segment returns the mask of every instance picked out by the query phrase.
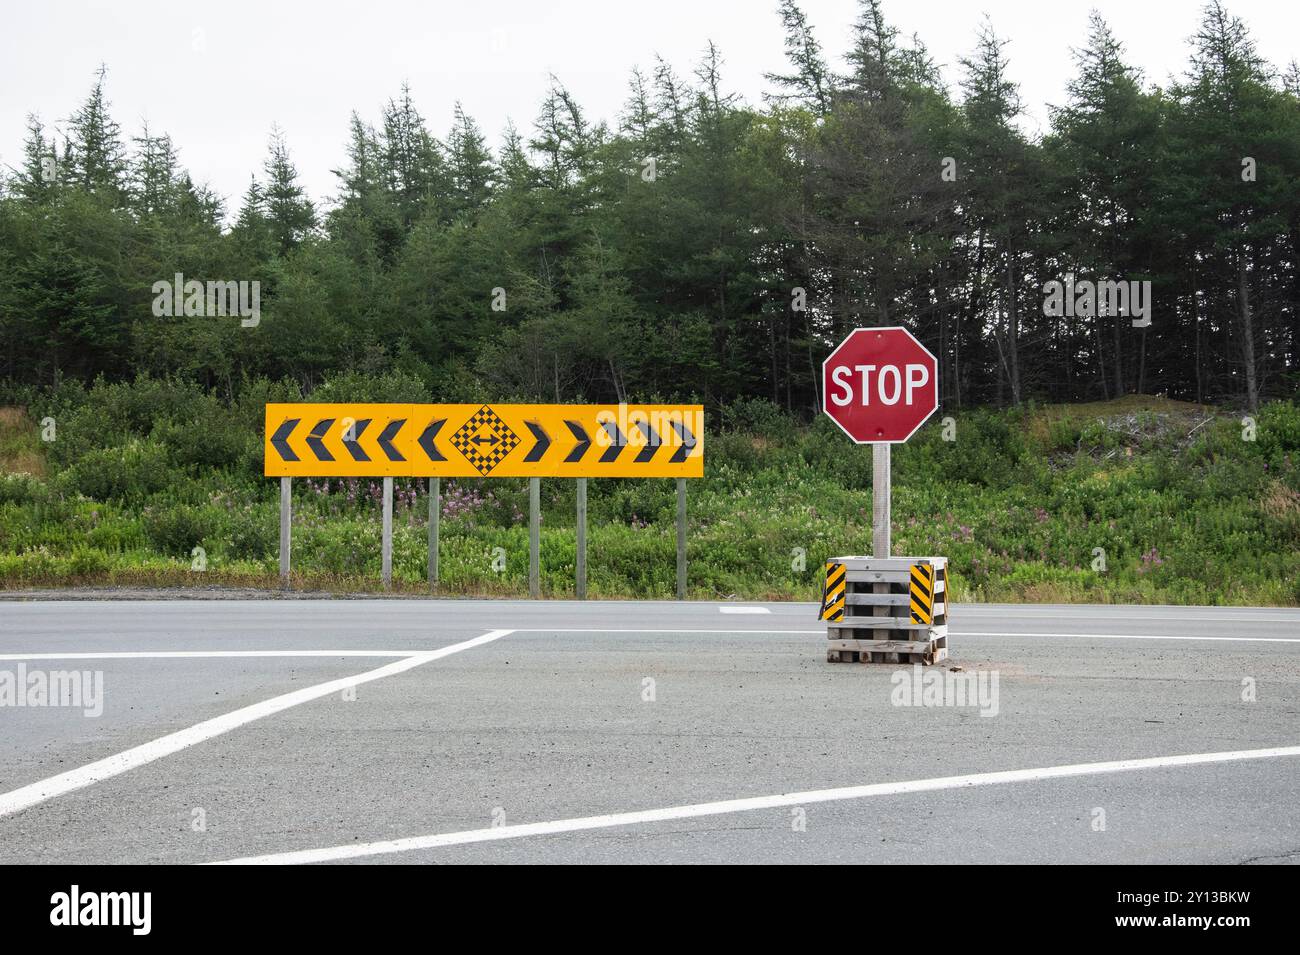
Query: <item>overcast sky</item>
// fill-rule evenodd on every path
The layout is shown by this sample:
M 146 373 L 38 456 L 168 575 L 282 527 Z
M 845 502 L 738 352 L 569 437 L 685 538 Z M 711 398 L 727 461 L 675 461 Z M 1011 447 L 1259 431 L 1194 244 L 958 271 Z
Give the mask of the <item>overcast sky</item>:
M 243 2 L 62 2 L 8 3 L 0 33 L 0 165 L 17 166 L 28 112 L 60 127 L 85 96 L 101 61 L 109 67 L 107 88 L 114 115 L 128 137 L 147 119 L 153 131 L 171 133 L 187 169 L 227 198 L 232 215 L 253 171 L 260 171 L 272 123 L 282 126 L 305 186 L 318 201 L 334 195 L 352 109 L 371 122 L 405 79 L 434 135 L 444 136 L 458 98 L 496 146 L 508 118 L 527 132 L 553 73 L 570 89 L 592 119 L 613 119 L 626 98 L 628 73 L 635 64 L 651 69 L 656 52 L 687 76 L 710 38 L 723 52 L 726 85 L 751 103 L 761 103 L 764 73 L 784 69 L 782 35 L 774 0 L 581 0 L 456 2 Z M 1045 103 L 1060 103 L 1073 66 L 1068 49 L 1083 45 L 1089 9 L 1100 9 L 1150 83 L 1182 73 L 1202 4 L 1195 0 L 885 0 L 885 14 L 906 35 L 919 34 L 953 86 L 959 75 L 958 58 L 970 51 L 983 13 L 1008 40 L 1012 75 L 1021 85 L 1030 132 L 1046 123 Z M 1262 54 L 1279 67 L 1300 56 L 1300 4 L 1291 0 L 1230 0 L 1228 9 L 1248 22 Z M 858 0 L 802 0 L 824 51 L 839 64 L 858 10 Z

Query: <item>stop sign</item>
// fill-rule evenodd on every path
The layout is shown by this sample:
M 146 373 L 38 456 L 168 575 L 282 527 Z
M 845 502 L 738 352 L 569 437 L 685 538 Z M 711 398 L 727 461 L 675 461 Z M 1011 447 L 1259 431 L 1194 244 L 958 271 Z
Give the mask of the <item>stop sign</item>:
M 823 365 L 823 410 L 857 443 L 904 443 L 938 408 L 938 361 L 908 330 L 901 327 L 857 328 L 828 356 Z

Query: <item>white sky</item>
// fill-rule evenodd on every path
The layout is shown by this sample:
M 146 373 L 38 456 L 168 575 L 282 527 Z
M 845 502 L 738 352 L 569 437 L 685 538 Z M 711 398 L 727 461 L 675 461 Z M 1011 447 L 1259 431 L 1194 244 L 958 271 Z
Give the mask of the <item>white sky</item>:
M 0 166 L 18 165 L 27 112 L 60 126 L 86 95 L 100 61 L 109 65 L 108 92 L 114 115 L 128 137 L 147 119 L 153 131 L 171 133 L 187 169 L 225 196 L 232 215 L 253 171 L 260 172 L 272 123 L 283 127 L 304 184 L 317 201 L 334 195 L 352 109 L 371 122 L 405 79 L 434 135 L 444 136 L 458 98 L 496 146 L 508 117 L 527 134 L 553 72 L 572 91 L 591 119 L 613 119 L 625 100 L 629 72 L 635 64 L 649 72 L 658 52 L 686 77 L 711 38 L 722 50 L 727 86 L 752 103 L 761 103 L 764 73 L 785 69 L 776 0 L 491 0 L 481 3 L 371 1 L 364 4 L 157 0 L 106 2 L 39 0 L 7 3 L 0 24 Z M 955 87 L 958 57 L 970 52 L 983 13 L 1008 40 L 1012 75 L 1020 84 L 1031 130 L 1046 123 L 1045 103 L 1059 103 L 1073 67 L 1068 48 L 1083 45 L 1089 9 L 1099 8 L 1149 81 L 1162 83 L 1185 68 L 1188 38 L 1199 20 L 1201 0 L 885 0 L 885 15 L 906 35 L 917 32 Z M 1247 22 L 1262 54 L 1279 68 L 1300 55 L 1300 2 L 1272 0 L 1230 0 L 1227 9 Z M 838 67 L 859 7 L 856 0 L 802 0 L 822 47 Z

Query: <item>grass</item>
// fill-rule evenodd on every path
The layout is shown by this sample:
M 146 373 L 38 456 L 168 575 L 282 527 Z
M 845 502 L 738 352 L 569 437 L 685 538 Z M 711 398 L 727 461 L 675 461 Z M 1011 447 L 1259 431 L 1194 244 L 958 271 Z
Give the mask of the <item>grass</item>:
M 894 451 L 894 553 L 949 556 L 955 599 L 980 601 L 1297 605 L 1300 597 L 1300 408 L 1282 401 L 1261 408 L 1250 433 L 1236 413 L 1159 398 L 1132 396 L 1112 402 L 955 413 L 956 440 L 946 440 L 938 419 Z M 47 396 L 32 403 L 34 411 L 0 408 L 0 587 L 11 589 L 77 586 L 278 588 L 277 482 L 261 477 L 260 404 L 275 399 L 265 384 L 231 406 L 178 384 L 144 381 Z M 705 599 L 816 599 L 821 565 L 831 555 L 868 552 L 871 538 L 870 450 L 852 446 L 828 420 L 804 427 L 761 401 L 728 407 L 712 425 L 705 479 L 690 482 L 690 597 Z M 672 596 L 675 588 L 674 491 L 671 480 L 600 480 L 589 485 L 589 596 L 611 598 Z M 443 480 L 441 594 L 517 597 L 527 592 L 526 481 Z M 295 481 L 293 587 L 341 594 L 379 591 L 379 480 Z M 547 596 L 572 596 L 575 559 L 573 482 L 543 481 L 542 588 Z M 399 482 L 395 508 L 394 593 L 426 594 L 426 499 L 423 482 Z M 42 442 L 35 422 L 48 415 L 58 423 L 54 442 Z
M 41 447 L 39 430 L 23 408 L 13 407 L 0 407 L 0 474 L 31 474 L 41 478 L 46 474 L 45 460 Z

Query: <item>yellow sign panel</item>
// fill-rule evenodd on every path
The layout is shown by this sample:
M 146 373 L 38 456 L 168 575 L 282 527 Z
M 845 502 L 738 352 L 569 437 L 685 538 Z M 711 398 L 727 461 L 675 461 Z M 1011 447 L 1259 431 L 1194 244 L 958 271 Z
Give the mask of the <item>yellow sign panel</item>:
M 823 589 L 822 607 L 818 619 L 838 621 L 843 619 L 845 610 L 846 582 L 846 565 L 828 561 L 825 565 L 825 579 Z
M 910 618 L 912 623 L 921 624 L 933 624 L 933 615 L 935 572 L 933 565 L 926 563 L 917 563 L 910 565 L 909 583 L 910 605 Z
M 265 423 L 265 476 L 548 477 L 671 477 L 694 478 L 703 477 L 703 406 L 696 405 L 350 404 L 267 404 Z

